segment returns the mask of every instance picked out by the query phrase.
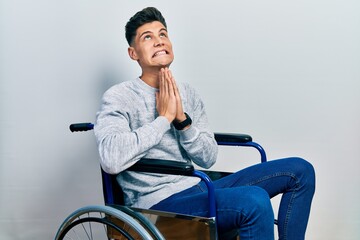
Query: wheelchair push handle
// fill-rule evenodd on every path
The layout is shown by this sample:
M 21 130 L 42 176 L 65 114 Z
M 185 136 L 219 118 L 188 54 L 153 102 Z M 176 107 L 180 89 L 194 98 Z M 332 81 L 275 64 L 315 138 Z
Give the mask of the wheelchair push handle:
M 69 126 L 71 132 L 75 132 L 86 131 L 92 130 L 94 128 L 94 124 L 90 123 L 73 123 L 75 124 L 71 124 L 70 127 Z

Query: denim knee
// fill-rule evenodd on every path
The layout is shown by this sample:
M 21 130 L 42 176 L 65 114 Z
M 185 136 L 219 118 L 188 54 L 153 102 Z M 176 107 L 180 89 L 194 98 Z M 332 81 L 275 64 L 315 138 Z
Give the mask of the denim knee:
M 302 186 L 305 186 L 310 189 L 315 190 L 315 171 L 313 165 L 309 162 L 304 159 L 296 157 L 297 158 L 291 158 L 291 163 L 293 166 L 294 171 Z

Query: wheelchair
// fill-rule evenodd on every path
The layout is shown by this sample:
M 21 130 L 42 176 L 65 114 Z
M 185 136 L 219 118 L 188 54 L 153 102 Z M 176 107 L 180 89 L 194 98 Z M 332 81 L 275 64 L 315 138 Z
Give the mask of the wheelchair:
M 110 240 L 135 239 L 158 240 L 167 239 L 207 239 L 211 240 L 222 239 L 239 239 L 236 233 L 231 233 L 227 236 L 218 236 L 216 225 L 216 206 L 214 189 L 212 181 L 230 174 L 229 172 L 220 172 L 196 170 L 190 161 L 186 163 L 154 159 L 142 159 L 127 170 L 134 171 L 191 176 L 196 176 L 206 183 L 208 190 L 208 199 L 209 215 L 206 217 L 192 216 L 169 212 L 156 211 L 147 209 L 131 208 L 124 205 L 123 194 L 121 188 L 116 179 L 116 175 L 112 175 L 107 173 L 100 168 L 102 179 L 103 193 L 105 206 L 87 206 L 76 210 L 67 217 L 60 226 L 54 240 L 69 239 L 106 239 Z M 218 145 L 229 146 L 239 146 L 256 148 L 259 153 L 262 163 L 267 161 L 265 150 L 257 143 L 252 141 L 252 136 L 243 134 L 215 133 L 215 138 Z M 92 130 L 94 126 L 92 123 L 75 123 L 70 125 L 70 131 L 75 132 Z

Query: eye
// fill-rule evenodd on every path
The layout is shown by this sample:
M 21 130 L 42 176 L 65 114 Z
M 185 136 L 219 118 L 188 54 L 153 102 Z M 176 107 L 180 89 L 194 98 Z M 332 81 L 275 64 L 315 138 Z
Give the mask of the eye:
M 151 36 L 149 35 L 145 35 L 144 38 L 144 40 L 151 40 Z
M 167 37 L 167 34 L 162 32 L 161 34 L 160 32 L 160 37 Z

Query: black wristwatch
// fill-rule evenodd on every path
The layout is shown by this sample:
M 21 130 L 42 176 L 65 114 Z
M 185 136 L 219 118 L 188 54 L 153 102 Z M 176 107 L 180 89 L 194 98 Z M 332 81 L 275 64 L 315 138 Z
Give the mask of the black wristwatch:
M 172 123 L 174 127 L 178 130 L 182 130 L 187 126 L 192 124 L 192 120 L 187 113 L 184 113 L 186 117 L 186 119 L 184 121 L 180 122 L 173 121 Z

